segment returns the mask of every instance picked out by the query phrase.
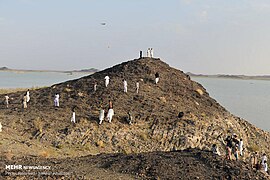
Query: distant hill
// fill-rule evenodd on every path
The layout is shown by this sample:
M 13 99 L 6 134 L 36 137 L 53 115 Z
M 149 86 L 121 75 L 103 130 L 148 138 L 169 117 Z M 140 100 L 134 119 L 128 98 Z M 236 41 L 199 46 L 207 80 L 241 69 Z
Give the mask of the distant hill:
M 9 68 L 5 67 L 0 67 L 0 71 L 7 70 L 9 70 Z
M 260 80 L 270 80 L 270 75 L 261 75 L 255 76 L 239 75 L 228 75 L 222 74 L 212 75 L 196 74 L 189 72 L 185 73 L 190 76 L 197 77 L 205 77 L 220 78 L 238 79 L 249 80 L 247 79 Z

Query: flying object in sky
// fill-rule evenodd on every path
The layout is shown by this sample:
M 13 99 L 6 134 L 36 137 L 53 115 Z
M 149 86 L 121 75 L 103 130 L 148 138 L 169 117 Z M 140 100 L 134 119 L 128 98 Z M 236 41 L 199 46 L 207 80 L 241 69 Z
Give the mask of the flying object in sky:
M 104 26 L 105 25 L 107 24 L 104 22 L 103 23 L 99 23 Z

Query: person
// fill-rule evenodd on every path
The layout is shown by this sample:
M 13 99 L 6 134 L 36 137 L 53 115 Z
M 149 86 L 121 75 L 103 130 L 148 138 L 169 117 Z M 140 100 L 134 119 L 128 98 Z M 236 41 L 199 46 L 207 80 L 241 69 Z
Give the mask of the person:
M 141 52 L 140 50 L 140 60 L 142 58 L 143 54 L 142 50 Z
M 77 122 L 75 120 L 75 107 L 74 109 L 73 107 L 72 112 L 71 122 L 73 123 Z
M 136 92 L 138 95 L 139 89 L 139 82 L 137 80 L 136 85 Z
M 249 160 L 251 160 L 251 164 L 252 168 L 257 168 L 258 160 L 258 153 L 256 152 L 251 155 L 251 159 Z
M 100 110 L 99 119 L 99 125 L 101 125 L 104 119 L 105 114 L 105 110 L 103 109 Z
M 131 112 L 129 110 L 127 118 L 127 122 L 131 125 L 133 120 L 133 117 Z
M 155 74 L 155 83 L 157 84 L 159 80 L 159 73 L 157 71 Z
M 124 92 L 127 93 L 127 82 L 124 78 L 123 82 L 124 88 Z
M 5 100 L 5 104 L 8 109 L 9 103 L 9 97 L 6 93 Z
M 54 101 L 54 105 L 55 107 L 59 107 L 59 99 L 60 97 L 58 93 L 56 93 L 55 96 Z
M 262 164 L 263 171 L 267 172 L 268 170 L 267 160 L 264 160 Z
M 232 152 L 234 155 L 236 160 L 238 160 L 238 156 L 239 144 L 239 139 L 238 141 L 237 136 L 238 135 L 234 134 L 232 136 Z
M 0 121 L 0 132 L 2 132 L 2 125 Z
M 232 160 L 231 159 L 232 145 L 232 141 L 231 136 L 227 136 L 226 140 L 225 138 L 226 146 L 226 159 Z
M 109 109 L 113 109 L 113 104 L 111 100 L 109 100 Z
M 109 83 L 109 78 L 110 80 L 109 76 L 105 76 L 104 80 L 105 78 L 105 87 L 107 87 Z
M 26 93 L 26 102 L 28 103 L 30 100 L 30 93 L 29 88 Z
M 23 104 L 23 109 L 26 109 L 27 107 L 27 94 L 24 94 L 22 102 Z
M 111 123 L 113 115 L 114 115 L 114 110 L 111 108 L 108 110 L 107 119 L 109 122 L 110 123 Z
M 239 149 L 239 152 L 240 156 L 243 156 L 243 142 L 242 137 L 239 142 L 239 147 L 238 145 Z
M 267 161 L 267 157 L 265 152 L 262 157 L 261 163 L 264 163 L 262 162 Z
M 220 153 L 216 144 L 213 144 L 212 147 L 212 152 L 217 155 L 220 155 Z
M 147 57 L 150 57 L 150 48 L 148 48 L 147 51 Z
M 97 82 L 94 82 L 94 91 L 98 90 L 97 89 Z
M 151 48 L 150 51 L 150 57 L 153 58 L 154 56 L 153 57 L 154 51 L 153 53 L 153 48 Z

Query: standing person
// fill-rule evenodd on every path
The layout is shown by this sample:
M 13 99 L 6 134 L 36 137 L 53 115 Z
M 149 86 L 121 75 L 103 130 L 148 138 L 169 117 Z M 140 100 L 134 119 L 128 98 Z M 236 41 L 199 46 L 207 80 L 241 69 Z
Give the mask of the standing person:
M 71 123 L 74 123 L 74 125 L 76 121 L 75 120 L 75 108 L 72 108 L 72 112 Z
M 150 57 L 153 58 L 154 56 L 154 51 L 152 47 L 150 50 Z
M 27 94 L 24 94 L 22 102 L 23 104 L 23 109 L 26 109 L 27 107 Z
M 150 57 L 150 48 L 148 48 L 147 51 L 147 57 Z
M 97 89 L 97 82 L 94 82 L 94 91 L 98 90 Z
M 143 54 L 142 50 L 141 52 L 140 50 L 140 60 L 142 58 Z
M 99 125 L 101 125 L 104 119 L 105 114 L 105 110 L 103 109 L 100 110 L 99 119 Z
M 127 122 L 131 125 L 133 120 L 133 116 L 131 112 L 129 110 L 127 117 Z
M 0 121 L 0 132 L 2 132 L 2 125 Z
M 264 163 L 264 161 L 267 161 L 267 157 L 265 152 L 262 157 L 261 163 Z
M 264 161 L 263 161 L 262 165 L 263 171 L 267 172 L 268 170 L 267 160 L 266 160 Z
M 226 159 L 227 159 L 231 160 L 231 156 L 232 148 L 233 144 L 232 146 L 232 141 L 231 136 L 227 136 L 226 140 L 225 138 L 226 146 Z
M 109 122 L 110 123 L 111 123 L 113 115 L 114 115 L 113 104 L 111 100 L 109 102 L 109 107 L 108 111 L 107 118 Z
M 60 96 L 57 92 L 55 95 L 54 101 L 54 105 L 55 107 L 59 107 L 59 100 Z
M 138 95 L 139 89 L 139 82 L 137 80 L 136 85 L 136 92 Z
M 111 100 L 109 100 L 109 109 L 113 109 L 113 104 Z
M 8 109 L 9 103 L 9 97 L 6 93 L 5 100 L 5 104 Z
M 242 137 L 239 142 L 239 150 L 240 156 L 243 156 L 243 142 Z
M 254 154 L 253 152 L 250 159 L 251 161 L 252 168 L 256 168 L 258 163 L 258 153 L 256 152 Z
M 29 88 L 26 93 L 26 102 L 28 103 L 30 100 L 30 93 Z
M 110 80 L 109 76 L 105 76 L 104 80 L 105 78 L 105 87 L 107 87 L 109 83 L 109 78 Z
M 124 93 L 127 93 L 127 82 L 124 78 L 123 82 L 124 88 Z
M 157 71 L 155 74 L 155 83 L 157 84 L 159 81 L 159 73 Z

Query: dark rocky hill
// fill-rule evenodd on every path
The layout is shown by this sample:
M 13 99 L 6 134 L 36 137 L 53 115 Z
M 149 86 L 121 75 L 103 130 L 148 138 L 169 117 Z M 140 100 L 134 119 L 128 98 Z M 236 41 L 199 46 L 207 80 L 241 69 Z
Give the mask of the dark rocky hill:
M 244 159 L 248 157 L 250 153 L 256 151 L 269 153 L 269 133 L 257 128 L 246 121 L 231 114 L 210 97 L 205 88 L 190 79 L 188 75 L 179 70 L 173 68 L 159 59 L 143 58 L 129 61 L 82 78 L 31 91 L 30 92 L 31 99 L 27 109 L 21 110 L 21 100 L 24 92 L 12 93 L 8 95 L 12 98 L 9 110 L 2 105 L 0 119 L 3 125 L 3 131 L 0 135 L 2 139 L 0 150 L 8 157 L 32 155 L 36 156 L 61 158 L 70 157 L 77 157 L 90 154 L 109 153 L 126 153 L 124 154 L 147 152 L 181 150 L 188 148 L 196 148 L 209 150 L 213 143 L 218 144 L 223 156 L 225 152 L 223 138 L 234 133 L 243 138 L 246 149 Z M 100 126 L 98 122 L 99 110 L 104 107 L 107 111 L 109 99 L 113 102 L 115 114 L 111 123 L 104 121 Z M 60 94 L 60 107 L 56 108 L 52 105 L 55 92 Z M 77 123 L 73 125 L 70 121 L 72 107 L 75 107 Z M 130 110 L 135 118 L 131 126 L 126 121 L 126 116 Z M 124 77 L 128 83 L 128 93 L 123 93 L 123 81 Z M 104 78 L 107 74 L 110 78 L 110 85 L 105 89 Z M 160 82 L 156 85 L 154 81 L 156 71 L 160 73 Z M 140 89 L 138 95 L 134 87 L 137 80 L 140 84 Z M 94 82 L 97 82 L 97 92 L 93 91 Z M 179 112 L 185 113 L 181 119 L 177 117 Z M 5 149 L 7 145 L 12 148 Z

